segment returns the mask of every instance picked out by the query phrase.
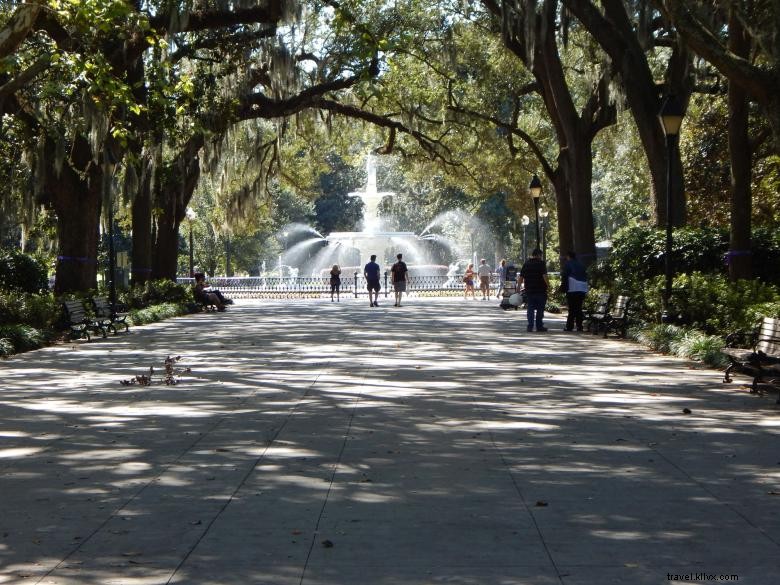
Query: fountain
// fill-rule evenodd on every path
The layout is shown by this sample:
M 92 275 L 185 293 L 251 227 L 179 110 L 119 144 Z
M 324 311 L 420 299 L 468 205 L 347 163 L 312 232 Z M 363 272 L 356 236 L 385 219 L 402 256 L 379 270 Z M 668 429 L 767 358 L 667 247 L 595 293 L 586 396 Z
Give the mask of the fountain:
M 459 210 L 452 210 L 441 213 L 429 223 L 418 237 L 414 232 L 385 230 L 378 212 L 379 205 L 384 197 L 394 196 L 394 192 L 379 191 L 377 187 L 377 171 L 375 158 L 369 154 L 366 160 L 367 182 L 364 190 L 352 192 L 348 196 L 360 198 L 364 205 L 364 216 L 360 232 L 333 232 L 324 236 L 308 225 L 299 223 L 286 224 L 278 234 L 279 240 L 284 249 L 282 256 L 285 262 L 316 278 L 326 278 L 333 264 L 339 264 L 344 274 L 355 272 L 361 273 L 370 256 L 375 254 L 379 264 L 386 268 L 395 261 L 396 254 L 402 253 L 412 275 L 448 276 L 450 287 L 454 287 L 457 280 L 454 272 L 460 271 L 460 264 L 466 265 L 469 260 L 458 261 L 453 269 L 453 260 L 475 256 L 474 245 L 474 233 L 484 229 L 472 214 Z M 277 268 L 277 275 L 281 275 L 283 269 Z M 263 275 L 267 269 L 263 266 Z M 465 252 L 470 248 L 471 254 Z
M 344 250 L 353 249 L 357 251 L 357 266 L 361 267 L 367 263 L 371 255 L 376 254 L 379 264 L 388 263 L 394 260 L 395 254 L 399 252 L 404 254 L 406 259 L 413 262 L 419 262 L 423 259 L 416 243 L 418 237 L 412 232 L 382 231 L 378 211 L 378 205 L 385 196 L 393 196 L 393 192 L 377 192 L 376 167 L 374 156 L 368 155 L 366 161 L 367 183 L 364 191 L 351 192 L 348 196 L 360 198 L 364 204 L 364 212 L 363 229 L 359 232 L 333 232 L 326 237 L 327 244 L 340 247 Z M 347 254 L 338 254 L 344 263 L 352 263 L 346 258 Z

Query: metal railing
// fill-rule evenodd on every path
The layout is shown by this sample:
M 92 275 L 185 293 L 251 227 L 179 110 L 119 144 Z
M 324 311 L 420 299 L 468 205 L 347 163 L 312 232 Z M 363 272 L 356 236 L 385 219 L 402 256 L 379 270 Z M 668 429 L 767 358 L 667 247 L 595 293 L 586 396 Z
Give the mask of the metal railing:
M 330 281 L 328 277 L 213 277 L 208 279 L 209 285 L 220 290 L 227 296 L 233 298 L 256 298 L 279 299 L 321 298 L 330 295 Z M 433 275 L 411 275 L 408 280 L 406 294 L 410 296 L 458 296 L 464 294 L 464 284 L 461 276 Z M 351 275 L 341 275 L 340 295 L 358 297 L 367 294 L 367 282 L 362 274 L 356 272 Z M 381 282 L 382 289 L 379 293 L 387 297 L 392 291 L 392 284 L 389 278 L 389 271 L 384 272 Z M 495 294 L 498 281 L 494 274 L 491 278 L 491 292 Z M 180 284 L 193 285 L 193 278 L 177 278 Z M 475 290 L 479 295 L 479 282 L 475 278 Z

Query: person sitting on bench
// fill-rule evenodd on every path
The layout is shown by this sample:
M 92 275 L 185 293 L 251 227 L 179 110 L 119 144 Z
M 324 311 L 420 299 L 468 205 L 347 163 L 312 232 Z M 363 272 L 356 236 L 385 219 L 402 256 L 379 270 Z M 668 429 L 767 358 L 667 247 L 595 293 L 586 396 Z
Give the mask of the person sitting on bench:
M 221 292 L 215 289 L 211 289 L 207 284 L 205 280 L 205 274 L 201 273 L 195 273 L 194 275 L 195 283 L 193 287 L 193 294 L 196 300 L 207 306 L 212 305 L 216 306 L 218 311 L 224 311 L 228 300 L 223 296 Z

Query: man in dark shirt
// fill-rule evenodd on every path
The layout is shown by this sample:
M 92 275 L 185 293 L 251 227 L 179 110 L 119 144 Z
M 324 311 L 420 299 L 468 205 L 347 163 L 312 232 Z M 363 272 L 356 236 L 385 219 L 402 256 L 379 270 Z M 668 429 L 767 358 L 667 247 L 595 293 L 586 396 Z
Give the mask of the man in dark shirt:
M 539 248 L 532 250 L 532 256 L 525 263 L 521 269 L 517 282 L 519 288 L 524 284 L 527 301 L 528 332 L 533 331 L 535 326 L 538 332 L 548 331 L 543 324 L 543 319 L 549 283 L 545 264 L 542 258 L 542 252 Z
M 376 255 L 370 255 L 370 262 L 365 265 L 364 270 L 364 276 L 366 279 L 370 305 L 372 307 L 378 306 L 378 297 L 381 286 L 380 283 L 380 266 L 375 262 L 376 258 Z
M 408 270 L 407 266 L 402 259 L 402 254 L 398 253 L 397 256 L 397 262 L 391 267 L 392 279 L 395 295 L 395 306 L 400 308 L 402 294 L 406 289 Z

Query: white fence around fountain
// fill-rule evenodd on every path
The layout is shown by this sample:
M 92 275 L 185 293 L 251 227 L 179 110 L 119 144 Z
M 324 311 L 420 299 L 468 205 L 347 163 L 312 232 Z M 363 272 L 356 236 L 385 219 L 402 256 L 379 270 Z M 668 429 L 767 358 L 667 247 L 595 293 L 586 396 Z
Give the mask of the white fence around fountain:
M 287 298 L 291 299 L 308 298 L 321 298 L 330 295 L 330 282 L 328 277 L 213 277 L 208 279 L 211 286 L 218 289 L 230 298 Z M 455 296 L 464 294 L 464 286 L 461 275 L 439 275 L 411 274 L 407 284 L 407 295 L 412 296 Z M 358 297 L 367 294 L 366 281 L 362 274 L 357 273 L 349 275 L 342 274 L 340 290 L 340 295 Z M 393 290 L 388 270 L 381 279 L 381 294 L 386 296 Z M 491 291 L 495 294 L 498 278 L 494 273 L 491 277 Z M 177 283 L 190 285 L 194 282 L 192 278 L 178 278 Z M 479 285 L 475 283 L 477 290 Z

